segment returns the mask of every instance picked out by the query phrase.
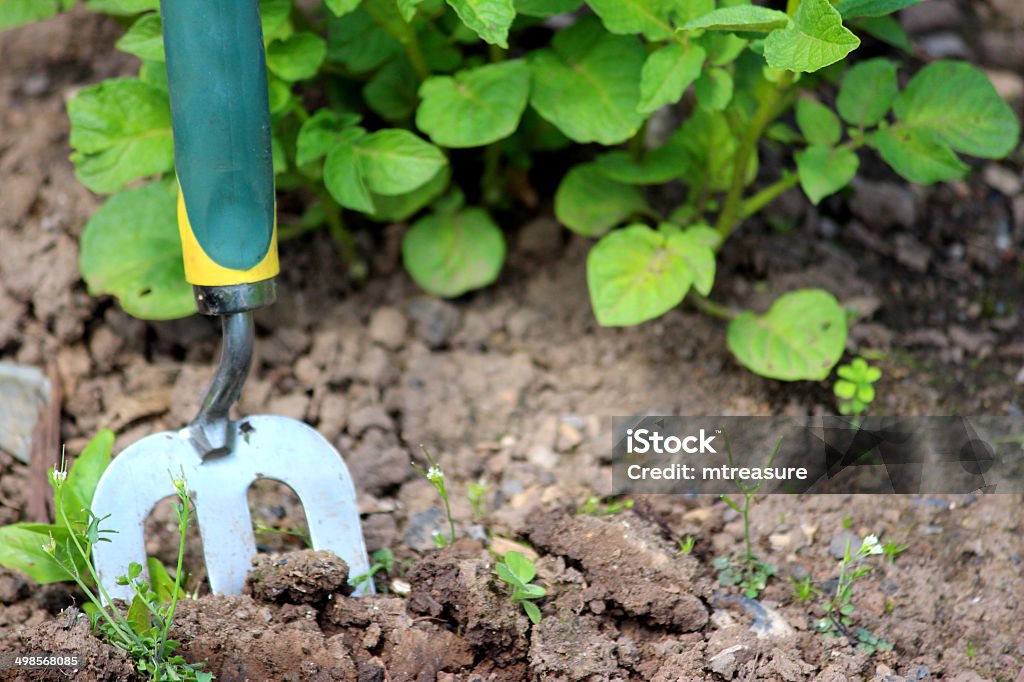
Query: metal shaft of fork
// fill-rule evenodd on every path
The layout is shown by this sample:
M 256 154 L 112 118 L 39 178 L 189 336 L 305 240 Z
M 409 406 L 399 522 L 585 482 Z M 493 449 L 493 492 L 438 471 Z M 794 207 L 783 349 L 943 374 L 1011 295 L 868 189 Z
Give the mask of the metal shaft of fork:
M 252 357 L 255 331 L 252 311 L 245 311 L 221 316 L 223 335 L 219 365 L 196 417 L 190 425 L 191 441 L 202 458 L 219 457 L 230 453 L 233 448 L 234 429 L 229 416 L 230 409 L 237 400 L 249 373 Z

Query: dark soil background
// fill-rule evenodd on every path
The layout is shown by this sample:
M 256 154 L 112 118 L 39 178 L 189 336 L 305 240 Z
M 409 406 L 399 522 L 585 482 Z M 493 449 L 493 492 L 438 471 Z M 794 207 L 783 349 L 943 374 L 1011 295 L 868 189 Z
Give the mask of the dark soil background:
M 583 270 L 588 243 L 562 230 L 545 209 L 523 224 L 506 224 L 510 259 L 498 285 L 451 303 L 423 297 L 402 270 L 398 251 L 404 225 L 380 226 L 361 235 L 375 271 L 368 285 L 355 291 L 325 233 L 282 244 L 281 301 L 258 314 L 257 360 L 240 405 L 243 413 L 277 413 L 308 421 L 339 447 L 355 477 L 369 550 L 393 548 L 402 569 L 381 584 L 406 596 L 345 597 L 345 566 L 328 556 L 299 552 L 260 561 L 249 595 L 184 601 L 174 632 L 190 661 L 206 660 L 220 680 L 960 680 L 1016 680 L 1024 664 L 1024 606 L 1021 602 L 1024 509 L 1020 495 L 768 497 L 752 513 L 758 553 L 780 570 L 758 604 L 716 584 L 713 558 L 739 552 L 743 524 L 717 498 L 643 497 L 621 514 L 601 518 L 573 514 L 586 497 L 610 490 L 608 417 L 635 413 L 737 415 L 834 413 L 836 406 L 827 386 L 766 381 L 741 369 L 726 351 L 722 325 L 685 308 L 633 329 L 599 329 L 589 307 Z M 926 189 L 906 186 L 866 156 L 862 180 L 816 210 L 793 191 L 760 223 L 749 224 L 727 247 L 713 296 L 724 303 L 764 309 L 778 293 L 803 286 L 822 286 L 864 314 L 851 333 L 850 351 L 872 351 L 884 373 L 875 414 L 1020 414 L 1024 395 L 1023 194 L 1020 152 L 1007 162 L 981 164 L 969 181 Z M 63 389 L 60 437 L 74 453 L 102 426 L 118 431 L 117 449 L 155 431 L 179 428 L 191 418 L 214 368 L 219 331 L 210 319 L 147 323 L 130 319 L 111 300 L 88 297 L 77 271 L 77 236 L 100 200 L 76 183 L 68 157 L 65 100 L 82 86 L 136 69 L 134 60 L 111 49 L 122 29 L 114 21 L 78 12 L 0 35 L 0 358 L 49 368 Z M 1024 90 L 1024 2 L 930 0 L 902 18 L 921 46 L 914 59 L 967 58 L 983 66 L 1019 111 Z M 133 680 L 135 674 L 122 654 L 92 638 L 73 608 L 80 598 L 66 586 L 38 587 L 19 574 L 0 569 L 0 651 L 83 651 L 89 664 L 74 680 Z M 858 618 L 896 648 L 870 657 L 839 640 L 825 641 L 812 629 L 821 607 L 797 602 L 787 579 L 808 576 L 826 592 L 838 573 L 835 552 L 851 534 L 874 533 L 909 547 L 857 585 Z M 496 581 L 488 541 L 507 551 L 510 538 L 528 542 L 538 553 L 539 581 L 549 589 L 541 624 L 533 627 Z M 0 452 L 0 524 L 39 516 L 45 480 Z M 444 466 L 461 539 L 453 548 L 435 551 L 429 534 L 445 525 L 435 492 L 408 464 L 425 443 Z M 301 509 L 287 488 L 266 482 L 252 491 L 253 514 L 270 527 L 301 528 Z M 176 544 L 167 508 L 150 517 L 149 550 L 170 563 Z M 467 482 L 490 483 L 483 515 L 475 517 L 465 495 Z M 263 550 L 301 550 L 300 540 L 263 533 Z M 202 586 L 201 547 L 194 538 L 187 557 L 195 588 Z M 677 557 L 675 540 L 694 535 L 694 552 Z M 9 679 L 66 679 L 55 674 L 8 674 Z

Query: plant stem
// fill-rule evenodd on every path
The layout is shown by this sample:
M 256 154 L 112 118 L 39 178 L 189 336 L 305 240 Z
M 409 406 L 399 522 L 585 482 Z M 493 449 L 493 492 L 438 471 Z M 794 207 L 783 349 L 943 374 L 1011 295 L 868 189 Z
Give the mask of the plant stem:
M 786 12 L 789 16 L 793 16 L 801 4 L 801 0 L 787 0 L 787 5 Z
M 752 570 L 754 558 L 751 541 L 750 532 L 749 512 L 753 502 L 753 495 L 745 494 L 744 497 L 745 498 L 743 511 L 743 515 L 745 542 L 745 563 L 748 571 Z
M 762 84 L 758 107 L 748 126 L 733 160 L 733 172 L 731 185 L 717 223 L 717 229 L 724 242 L 741 222 L 741 212 L 742 196 L 747 173 L 759 142 L 767 126 L 781 113 L 789 99 L 789 89 L 793 82 L 794 75 L 787 71 L 776 84 L 766 81 Z
M 484 151 L 484 170 L 481 180 L 481 192 L 484 205 L 491 206 L 496 204 L 501 200 L 503 193 L 503 184 L 501 174 L 501 158 L 502 150 L 500 141 L 489 144 Z
M 688 297 L 692 304 L 702 312 L 716 318 L 726 320 L 731 320 L 737 317 L 738 313 L 725 306 L 715 302 L 692 291 Z
M 179 492 L 179 541 L 174 588 L 168 614 L 164 622 L 160 642 L 160 654 L 162 654 L 167 642 L 171 624 L 173 620 L 180 590 L 187 531 L 189 523 L 189 496 L 186 488 L 184 492 Z
M 746 218 L 756 213 L 797 184 L 800 176 L 794 171 L 786 171 L 781 179 L 763 189 L 759 192 L 743 201 L 741 205 L 739 214 L 741 218 Z
M 325 191 L 317 190 L 316 193 L 322 205 L 331 236 L 339 252 L 348 265 L 350 273 L 354 280 L 361 282 L 368 276 L 369 268 L 365 261 L 360 255 L 355 242 L 351 234 L 344 225 L 341 215 L 341 208 L 333 198 Z
M 401 44 L 410 62 L 420 81 L 424 80 L 430 76 L 430 70 L 427 64 L 414 27 L 402 21 L 393 22 L 381 14 L 381 9 L 373 2 L 366 2 L 361 5 L 375 22 Z M 395 29 L 398 25 L 401 29 Z

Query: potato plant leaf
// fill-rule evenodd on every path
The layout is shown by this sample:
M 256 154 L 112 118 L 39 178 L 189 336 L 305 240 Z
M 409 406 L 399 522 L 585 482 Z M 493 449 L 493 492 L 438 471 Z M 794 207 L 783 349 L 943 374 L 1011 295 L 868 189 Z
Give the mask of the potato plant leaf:
M 627 151 L 615 150 L 601 155 L 594 160 L 594 164 L 604 176 L 622 183 L 637 185 L 659 184 L 669 182 L 681 176 L 687 169 L 686 160 L 682 154 L 677 140 L 673 138 L 663 146 L 646 151 L 640 159 L 634 159 Z
M 569 138 L 581 143 L 596 142 L 607 145 L 623 142 L 636 134 L 645 116 L 639 112 L 641 74 L 647 51 L 636 37 L 617 36 L 606 33 L 596 18 L 588 16 L 569 28 L 557 33 L 553 41 L 553 47 L 532 52 L 529 59 L 533 83 L 530 103 L 542 117 L 554 125 Z
M 700 106 L 711 111 L 724 111 L 732 100 L 735 86 L 731 73 L 725 69 L 717 67 L 707 68 L 700 76 L 695 83 L 695 93 Z
M 954 151 L 934 132 L 926 129 L 894 126 L 890 128 L 878 130 L 874 136 L 874 141 L 880 155 L 896 172 L 909 181 L 925 185 L 962 178 L 970 168 L 961 161 Z
M 982 158 L 1002 158 L 1016 146 L 1020 131 L 1019 121 L 1013 110 L 1000 96 L 984 73 L 972 65 L 963 62 L 939 61 L 927 66 L 915 75 L 894 102 L 893 109 L 900 126 L 929 132 L 956 151 Z
M 296 141 L 296 164 L 302 166 L 318 160 L 324 156 L 333 146 L 337 142 L 342 131 L 356 125 L 361 117 L 357 114 L 349 112 L 342 112 L 326 108 L 319 110 L 312 116 L 304 122 L 299 131 Z
M 116 43 L 117 49 L 136 56 L 140 59 L 161 62 L 165 61 L 160 16 L 155 13 L 148 13 L 139 17 L 122 37 Z
M 638 33 L 653 41 L 663 40 L 672 36 L 674 30 L 668 20 L 669 15 L 675 3 L 671 0 L 588 0 L 588 4 L 599 17 L 610 33 L 629 35 Z
M 335 16 L 340 17 L 345 15 L 355 10 L 360 5 L 360 0 L 324 0 L 324 3 L 327 7 Z
M 859 159 L 855 152 L 847 149 L 836 149 L 827 145 L 815 144 L 795 154 L 801 186 L 810 200 L 816 205 L 824 198 L 833 194 L 849 184 L 855 176 L 859 166 Z
M 861 17 L 880 17 L 919 4 L 923 0 L 842 0 L 836 7 L 837 11 L 841 14 L 844 19 L 849 19 Z
M 534 17 L 546 17 L 569 13 L 573 12 L 579 8 L 583 0 L 514 0 L 514 6 L 517 13 L 527 16 Z
M 159 0 L 87 0 L 86 4 L 89 10 L 101 13 L 123 16 L 138 14 L 146 11 L 159 9 Z
M 683 46 L 676 43 L 671 43 L 660 48 L 649 55 L 644 63 L 641 78 L 641 94 L 638 110 L 642 113 L 650 113 L 666 105 L 677 103 L 690 85 L 699 77 L 706 55 L 705 49 L 697 45 Z
M 858 64 L 847 71 L 843 78 L 837 98 L 837 106 L 839 113 L 847 123 L 863 128 L 875 125 L 884 118 L 899 93 L 896 64 L 883 58 L 876 58 Z
M 790 24 L 769 34 L 764 45 L 764 55 L 770 67 L 798 72 L 813 72 L 839 61 L 859 46 L 860 40 L 842 24 L 842 17 L 828 0 L 802 0 Z
M 266 49 L 267 68 L 274 74 L 285 81 L 292 82 L 308 79 L 316 74 L 327 53 L 326 43 L 320 36 L 309 32 L 301 32 L 284 39 L 271 42 Z
M 452 76 L 437 76 L 427 79 L 420 88 L 421 103 L 416 114 L 416 126 L 428 135 L 435 144 L 451 148 L 483 146 L 507 137 L 517 129 L 529 96 L 529 69 L 523 60 L 514 60 L 460 71 Z
M 454 9 L 461 21 L 487 43 L 494 44 L 504 48 L 508 47 L 507 39 L 509 29 L 515 17 L 515 9 L 512 0 L 447 0 L 448 4 Z
M 176 188 L 173 182 L 156 182 L 121 192 L 110 197 L 94 214 L 85 227 L 81 239 L 80 268 L 91 295 L 111 294 L 117 297 L 123 309 L 130 314 L 141 319 L 173 319 L 187 316 L 195 312 L 192 288 L 185 280 L 176 216 Z
M 47 18 L 74 6 L 76 0 L 0 0 L 0 31 L 6 30 Z
M 410 132 L 398 129 L 386 129 L 371 133 L 358 141 L 355 148 L 360 158 L 360 165 L 368 188 L 376 193 L 384 195 L 397 195 L 412 191 L 429 182 L 448 161 L 441 150 Z
M 828 147 L 838 144 L 841 138 L 841 125 L 837 116 L 826 106 L 816 101 L 806 98 L 802 98 L 797 101 L 796 110 L 796 118 L 798 126 L 805 139 L 812 145 L 818 145 Z
M 768 312 L 762 315 L 746 312 L 735 318 L 728 327 L 727 340 L 729 349 L 745 367 L 764 377 L 786 381 L 809 380 L 824 380 L 841 357 L 845 345 L 847 330 L 845 313 L 834 297 L 826 291 L 815 289 L 805 289 L 788 293 L 777 299 Z
M 687 23 L 682 27 L 684 31 L 705 30 L 739 32 L 767 32 L 788 26 L 790 22 L 790 18 L 786 13 L 779 11 L 752 5 L 740 5 L 732 7 L 723 7 L 705 14 Z
M 425 216 L 412 225 L 403 239 L 402 249 L 404 266 L 417 284 L 429 293 L 444 297 L 455 297 L 490 284 L 497 278 L 505 259 L 506 249 L 504 234 L 484 209 L 472 207 L 453 211 L 444 211 Z
M 714 275 L 715 255 L 700 235 L 676 231 L 658 232 L 645 225 L 636 224 L 606 234 L 590 251 L 587 261 L 587 280 L 592 305 L 598 322 L 603 326 L 623 326 L 637 324 L 660 316 L 679 304 L 692 286 L 702 291 L 709 291 Z
M 595 164 L 587 164 L 574 167 L 564 177 L 555 195 L 555 213 L 558 220 L 571 230 L 584 236 L 599 237 L 634 214 L 646 210 L 646 204 L 643 195 L 637 188 L 610 178 Z
M 76 177 L 93 192 L 111 193 L 120 189 L 127 183 L 140 178 L 169 171 L 173 168 L 173 147 L 169 103 L 165 91 L 136 79 L 111 79 L 81 90 L 68 104 L 68 112 L 71 123 L 70 143 L 74 151 L 71 158 L 76 168 Z

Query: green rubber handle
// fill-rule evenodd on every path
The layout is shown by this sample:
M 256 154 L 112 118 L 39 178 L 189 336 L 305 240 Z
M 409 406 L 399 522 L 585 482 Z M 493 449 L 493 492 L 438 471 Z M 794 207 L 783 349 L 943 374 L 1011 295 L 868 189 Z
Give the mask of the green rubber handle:
M 160 0 L 174 140 L 175 163 L 189 225 L 202 252 L 218 266 L 234 271 L 247 271 L 263 261 L 273 247 L 275 206 L 268 91 L 263 40 L 257 0 Z

